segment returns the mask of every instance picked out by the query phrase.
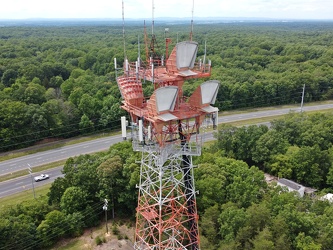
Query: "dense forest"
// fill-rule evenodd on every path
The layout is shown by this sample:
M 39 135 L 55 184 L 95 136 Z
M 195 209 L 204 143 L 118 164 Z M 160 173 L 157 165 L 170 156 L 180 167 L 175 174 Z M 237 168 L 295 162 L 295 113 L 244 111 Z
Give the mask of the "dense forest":
M 333 192 L 333 117 L 331 113 L 327 114 L 316 114 L 308 117 L 305 113 L 300 114 L 290 113 L 285 119 L 272 122 L 269 131 L 266 126 L 252 126 L 239 128 L 227 125 L 222 125 L 218 133 L 218 148 L 223 150 L 223 155 L 247 162 L 250 165 L 254 164 L 264 171 L 278 177 L 291 179 L 310 187 L 321 189 L 328 189 L 329 192 Z
M 84 134 L 110 130 L 119 127 L 119 117 L 125 113 L 119 108 L 121 97 L 116 83 L 113 58 L 117 58 L 120 68 L 124 59 L 124 51 L 122 27 L 117 25 L 85 26 L 16 26 L 0 27 L 0 152 L 28 146 L 47 138 L 66 138 Z M 331 99 L 333 94 L 333 39 L 332 22 L 291 22 L 289 23 L 228 23 L 195 25 L 193 40 L 199 42 L 198 58 L 203 58 L 206 40 L 207 44 L 207 57 L 212 61 L 213 69 L 211 78 L 222 81 L 216 102 L 219 109 L 224 110 L 239 108 L 267 106 L 300 102 L 303 85 L 306 85 L 305 102 Z M 145 58 L 144 30 L 143 26 L 127 25 L 125 29 L 125 53 L 130 60 L 136 60 L 138 51 L 138 42 L 140 41 L 141 56 Z M 189 25 L 168 25 L 169 29 L 168 35 L 174 43 L 189 39 Z M 155 29 L 159 53 L 164 54 L 165 25 L 157 23 Z M 200 82 L 192 81 L 186 83 L 184 93 L 189 96 Z M 146 96 L 153 90 L 151 84 L 144 84 Z
M 197 196 L 201 245 L 201 249 L 208 250 L 265 250 L 333 250 L 333 205 L 329 201 L 319 199 L 326 192 L 333 192 L 333 161 L 332 114 L 319 115 L 291 114 L 282 119 L 274 121 L 271 129 L 254 125 L 242 128 L 223 126 L 216 135 L 217 140 L 213 144 L 205 145 L 203 153 L 200 157 L 195 157 L 193 164 L 198 166 L 194 171 L 196 190 L 200 191 Z M 84 229 L 102 223 L 104 214 L 102 208 L 105 198 L 110 201 L 109 217 L 114 213 L 116 218 L 131 218 L 133 226 L 135 219 L 135 208 L 137 204 L 137 192 L 136 185 L 139 181 L 139 153 L 133 153 L 131 143 L 126 141 L 112 146 L 108 151 L 92 155 L 84 155 L 68 159 L 63 169 L 64 177 L 58 178 L 53 183 L 47 196 L 5 208 L 0 211 L 0 249 L 45 249 L 53 245 L 60 239 L 82 235 Z M 318 189 L 315 195 L 301 197 L 273 183 L 266 183 L 264 176 L 264 171 L 283 177 L 290 177 L 304 184 L 312 185 Z M 257 166 L 246 163 L 255 162 Z

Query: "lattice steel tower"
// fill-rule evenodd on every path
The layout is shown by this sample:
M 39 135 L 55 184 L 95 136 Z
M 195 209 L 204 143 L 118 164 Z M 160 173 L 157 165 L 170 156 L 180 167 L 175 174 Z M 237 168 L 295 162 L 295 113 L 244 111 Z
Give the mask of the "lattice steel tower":
M 137 62 L 129 62 L 125 59 L 122 76 L 117 77 L 117 82 L 123 98 L 122 108 L 128 112 L 131 120 L 130 124 L 133 149 L 142 153 L 137 211 L 136 220 L 135 243 L 135 249 L 186 249 L 193 250 L 200 249 L 199 245 L 198 218 L 196 203 L 196 191 L 194 186 L 192 156 L 201 156 L 202 137 L 200 133 L 200 126 L 208 118 L 216 117 L 217 109 L 211 106 L 215 101 L 219 85 L 218 81 L 210 80 L 201 84 L 189 98 L 183 96 L 183 85 L 185 80 L 209 77 L 211 72 L 210 62 L 206 64 L 205 59 L 196 61 L 198 46 L 197 42 L 187 41 L 177 43 L 169 57 L 167 49 L 172 40 L 166 37 L 166 54 L 160 57 L 156 55 L 154 48 L 150 47 L 148 52 L 150 56 L 146 61 L 142 61 L 139 55 Z M 148 99 L 143 96 L 142 83 L 147 81 L 153 83 L 155 91 Z M 122 117 L 122 135 L 126 137 L 125 117 Z

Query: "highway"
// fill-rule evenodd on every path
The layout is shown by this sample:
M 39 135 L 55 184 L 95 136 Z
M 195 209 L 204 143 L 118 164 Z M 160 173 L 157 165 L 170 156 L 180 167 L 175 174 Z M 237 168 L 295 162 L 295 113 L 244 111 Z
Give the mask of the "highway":
M 34 167 L 66 159 L 83 154 L 87 154 L 106 150 L 113 144 L 122 141 L 121 135 L 117 135 L 115 136 L 107 137 L 85 142 L 58 148 L 47 151 L 37 153 L 0 162 L 0 175 L 9 174 L 21 170 L 28 168 L 28 164 L 32 167 Z
M 26 175 L 21 177 L 6 181 L 2 182 L 0 182 L 0 198 L 14 194 L 23 191 L 32 189 L 32 182 L 31 177 L 30 175 Z M 47 170 L 47 174 L 49 174 L 50 178 L 46 180 L 38 182 L 35 182 L 33 179 L 33 184 L 35 188 L 52 182 L 58 177 L 64 176 L 61 172 L 61 171 L 63 167 L 63 166 L 59 167 Z M 36 174 L 38 173 L 34 174 L 33 173 L 33 177 L 39 174 Z
M 111 145 L 123 141 L 121 135 L 116 135 L 114 136 L 107 137 L 63 147 L 47 151 L 16 158 L 0 162 L 0 175 L 8 174 L 17 171 L 28 168 L 28 164 L 33 167 L 62 160 L 83 154 L 87 154 L 101 151 L 108 150 Z M 284 115 L 290 112 L 290 111 L 299 112 L 301 108 L 287 108 L 285 109 L 277 109 L 237 114 L 221 116 L 220 115 L 218 123 L 225 123 L 274 116 Z M 0 198 L 23 190 L 32 187 L 30 175 L 0 183 Z M 42 185 L 52 181 L 59 176 L 61 176 L 61 168 L 54 169 L 45 171 L 45 173 L 50 174 L 50 179 L 42 182 L 36 183 L 36 186 Z M 303 111 L 312 111 L 329 109 L 333 109 L 333 104 L 320 105 L 303 107 Z M 211 132 L 205 135 L 205 140 L 210 140 L 214 138 Z M 36 172 L 34 176 L 38 175 Z

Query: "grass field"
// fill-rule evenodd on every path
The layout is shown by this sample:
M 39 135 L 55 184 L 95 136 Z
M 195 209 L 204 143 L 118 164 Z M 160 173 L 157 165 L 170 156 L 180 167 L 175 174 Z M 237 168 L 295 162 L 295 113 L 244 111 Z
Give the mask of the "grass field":
M 33 189 L 32 191 L 31 185 L 22 188 L 23 191 L 13 195 L 0 198 L 0 209 L 6 206 L 11 205 L 15 205 L 21 203 L 21 202 L 34 199 Z M 52 183 L 50 183 L 45 185 L 38 187 L 35 188 L 35 195 L 37 199 L 42 196 L 46 196 L 50 189 Z

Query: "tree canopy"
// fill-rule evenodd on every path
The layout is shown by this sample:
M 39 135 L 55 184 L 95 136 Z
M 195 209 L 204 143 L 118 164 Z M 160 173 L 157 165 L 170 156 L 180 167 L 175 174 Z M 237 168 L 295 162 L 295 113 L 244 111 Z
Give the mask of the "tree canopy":
M 110 25 L 101 26 L 33 26 L 1 27 L 0 48 L 0 151 L 4 151 L 27 146 L 46 138 L 63 138 L 119 128 L 119 117 L 126 114 L 119 108 L 121 98 L 115 78 L 113 58 L 117 58 L 118 63 L 117 67 L 121 67 L 124 60 L 122 26 Z M 302 89 L 305 84 L 305 102 L 331 99 L 333 94 L 332 47 L 333 35 L 331 22 L 294 22 L 290 23 L 221 23 L 196 25 L 193 39 L 199 43 L 198 58 L 203 59 L 206 40 L 207 44 L 207 58 L 211 61 L 213 66 L 211 79 L 220 80 L 221 84 L 216 103 L 220 110 L 226 110 L 238 108 L 268 106 L 290 103 L 300 103 Z M 134 25 L 126 27 L 126 55 L 131 62 L 137 59 L 138 36 L 143 44 L 143 27 Z M 173 47 L 178 40 L 182 41 L 188 39 L 188 29 L 187 25 L 175 24 L 169 32 Z M 164 44 L 164 23 L 156 24 L 155 31 L 158 45 Z M 195 88 L 203 80 L 191 81 L 184 84 L 184 94 L 189 97 Z M 150 84 L 143 84 L 145 96 L 150 95 L 154 87 Z M 163 46 L 157 46 L 156 51 L 161 54 L 165 52 Z M 140 46 L 142 59 L 145 60 L 144 46 Z
M 333 161 L 332 114 L 309 115 L 292 113 L 282 119 L 274 121 L 269 129 L 265 126 L 237 127 L 222 125 L 216 135 L 217 142 L 205 150 L 201 157 L 194 158 L 196 188 L 199 192 L 197 196 L 197 203 L 200 219 L 201 248 L 209 250 L 223 249 L 284 249 L 288 250 L 333 249 L 333 207 L 331 203 L 312 197 L 301 198 L 275 185 L 265 183 L 264 172 L 291 179 L 325 192 L 333 192 Z M 121 98 L 115 79 L 113 57 L 117 57 L 119 62 L 124 61 L 121 26 L 27 27 L 1 27 L 0 46 L 0 151 L 23 147 L 48 137 L 69 137 L 119 127 L 119 117 L 124 114 L 119 108 Z M 212 79 L 221 80 L 221 85 L 217 98 L 217 106 L 222 110 L 245 107 L 255 107 L 300 102 L 302 87 L 306 85 L 305 101 L 325 100 L 332 98 L 333 73 L 332 69 L 333 41 L 332 23 L 320 22 L 289 23 L 258 23 L 198 25 L 194 37 L 201 45 L 198 52 L 199 58 L 204 56 L 204 41 L 207 40 L 207 56 L 213 63 Z M 75 237 L 81 234 L 84 228 L 97 225 L 101 218 L 104 199 L 108 200 L 115 216 L 126 216 L 134 219 L 140 170 L 137 161 L 140 156 L 133 152 L 129 141 L 111 146 L 107 152 L 90 155 L 83 155 L 68 159 L 63 169 L 64 176 L 55 180 L 47 196 L 5 208 L 0 211 L 0 249 L 43 249 L 51 247 L 57 240 L 66 237 Z M 135 60 L 137 56 L 138 27 L 129 27 L 127 37 L 128 59 Z M 189 95 L 200 82 L 190 81 L 185 83 L 184 92 Z M 184 33 L 184 25 L 175 25 L 171 35 L 175 44 L 177 32 Z M 147 84 L 143 87 L 146 95 L 152 92 L 152 86 Z M 165 28 L 161 26 L 156 26 L 156 32 L 163 36 Z

